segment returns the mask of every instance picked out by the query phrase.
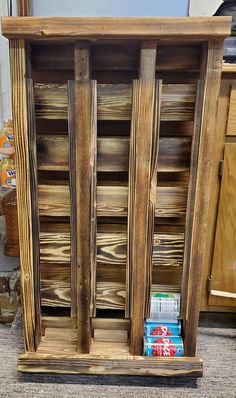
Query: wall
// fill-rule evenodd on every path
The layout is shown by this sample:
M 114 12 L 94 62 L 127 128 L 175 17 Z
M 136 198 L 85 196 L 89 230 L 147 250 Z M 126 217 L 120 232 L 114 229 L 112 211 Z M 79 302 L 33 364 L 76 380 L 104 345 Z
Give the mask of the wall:
M 80 0 L 56 0 L 52 1 L 44 0 L 32 0 L 33 8 L 33 15 L 44 16 L 184 16 L 188 15 L 188 0 L 112 0 L 88 0 L 84 1 Z
M 189 15 L 192 16 L 211 16 L 215 13 L 219 6 L 219 5 L 223 3 L 223 0 L 190 0 L 189 9 Z

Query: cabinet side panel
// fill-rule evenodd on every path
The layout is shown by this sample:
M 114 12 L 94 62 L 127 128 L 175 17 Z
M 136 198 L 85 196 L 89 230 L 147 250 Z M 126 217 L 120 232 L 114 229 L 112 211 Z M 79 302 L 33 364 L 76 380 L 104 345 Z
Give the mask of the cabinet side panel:
M 24 314 L 24 336 L 25 350 L 31 352 L 37 350 L 37 344 L 40 338 L 40 317 L 38 313 L 39 294 L 35 285 L 35 277 L 37 270 L 34 264 L 33 236 L 32 217 L 33 218 L 31 189 L 32 181 L 30 161 L 29 155 L 28 136 L 27 101 L 26 68 L 25 43 L 23 40 L 10 40 L 10 57 L 12 88 L 12 103 L 16 153 L 15 157 L 16 165 L 17 187 L 17 196 L 19 228 L 20 255 L 21 267 L 21 276 L 22 302 Z
M 194 211 L 193 216 L 192 238 L 187 292 L 187 299 L 185 331 L 185 356 L 195 356 L 196 342 L 200 305 L 202 272 L 206 248 L 206 238 L 208 222 L 210 197 L 211 195 L 211 186 L 213 166 L 213 156 L 215 148 L 215 139 L 216 117 L 218 99 L 220 86 L 222 58 L 222 41 L 209 41 L 205 50 L 206 64 L 205 75 L 202 71 L 202 77 L 205 86 L 203 96 L 204 100 L 203 107 L 203 112 L 201 118 L 201 130 L 199 150 L 196 187 Z

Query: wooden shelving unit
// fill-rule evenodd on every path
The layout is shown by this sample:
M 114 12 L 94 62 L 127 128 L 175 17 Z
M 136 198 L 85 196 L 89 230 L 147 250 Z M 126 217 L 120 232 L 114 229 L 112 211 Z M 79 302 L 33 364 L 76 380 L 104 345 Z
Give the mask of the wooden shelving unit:
M 230 18 L 41 18 L 23 17 L 2 19 L 3 34 L 10 39 L 10 46 L 17 176 L 17 184 L 21 262 L 22 299 L 24 310 L 25 353 L 18 357 L 18 370 L 25 372 L 41 372 L 178 376 L 183 375 L 202 376 L 202 361 L 195 356 L 198 319 L 200 304 L 200 287 L 205 247 L 215 136 L 215 117 L 220 84 L 223 40 L 230 32 Z M 151 291 L 172 291 L 181 293 L 181 315 L 185 353 L 183 358 L 152 358 L 143 356 L 143 320 L 148 316 Z

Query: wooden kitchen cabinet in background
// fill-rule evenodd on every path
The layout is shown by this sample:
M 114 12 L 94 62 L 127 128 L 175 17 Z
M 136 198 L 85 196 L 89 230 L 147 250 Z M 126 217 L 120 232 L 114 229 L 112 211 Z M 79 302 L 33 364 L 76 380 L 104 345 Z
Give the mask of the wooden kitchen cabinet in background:
M 213 171 L 208 228 L 207 233 L 207 246 L 203 271 L 202 300 L 201 311 L 224 312 L 236 312 L 236 206 L 236 65 L 231 64 L 223 64 L 223 69 L 218 109 L 216 131 L 216 145 L 214 154 Z
M 221 74 L 223 40 L 230 32 L 230 18 L 140 18 L 136 19 L 30 18 L 3 18 L 3 32 L 10 40 L 11 66 L 16 157 L 21 268 L 22 299 L 24 310 L 25 353 L 19 356 L 18 369 L 24 372 L 48 372 L 177 376 L 202 374 L 202 360 L 195 357 L 197 331 L 201 297 L 200 286 L 206 251 L 206 233 L 208 225 L 216 138 L 216 116 Z M 181 292 L 181 314 L 185 354 L 183 358 L 152 358 L 143 356 L 143 333 L 144 319 L 148 317 L 151 291 Z

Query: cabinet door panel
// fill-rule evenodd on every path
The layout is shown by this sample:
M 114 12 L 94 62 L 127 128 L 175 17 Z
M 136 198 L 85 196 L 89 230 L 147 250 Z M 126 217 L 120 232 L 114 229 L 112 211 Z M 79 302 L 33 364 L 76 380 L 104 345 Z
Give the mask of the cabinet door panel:
M 224 161 L 218 215 L 212 271 L 211 288 L 209 300 L 209 305 L 217 305 L 236 306 L 236 143 L 227 143 L 225 146 Z
M 236 135 L 236 84 L 233 84 L 231 88 L 230 98 L 229 107 L 228 121 L 227 130 L 227 135 L 233 136 Z

